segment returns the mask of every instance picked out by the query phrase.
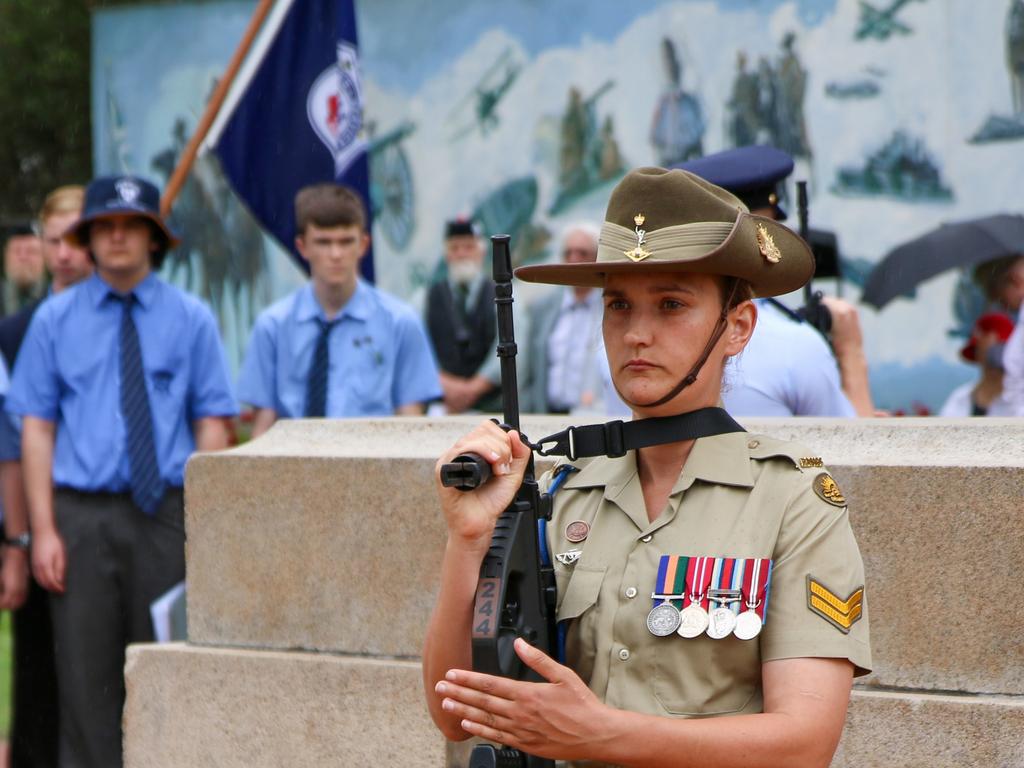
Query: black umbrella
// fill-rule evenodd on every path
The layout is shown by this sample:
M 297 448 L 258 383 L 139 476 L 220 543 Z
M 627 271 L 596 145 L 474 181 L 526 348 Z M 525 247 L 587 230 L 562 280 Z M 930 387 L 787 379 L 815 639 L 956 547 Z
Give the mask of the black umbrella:
M 1018 254 L 1024 255 L 1024 215 L 1000 214 L 966 221 L 943 225 L 919 237 L 900 245 L 886 255 L 869 275 L 860 301 L 880 308 L 898 296 L 912 294 L 917 285 L 934 276 L 950 269 L 973 266 L 995 259 Z

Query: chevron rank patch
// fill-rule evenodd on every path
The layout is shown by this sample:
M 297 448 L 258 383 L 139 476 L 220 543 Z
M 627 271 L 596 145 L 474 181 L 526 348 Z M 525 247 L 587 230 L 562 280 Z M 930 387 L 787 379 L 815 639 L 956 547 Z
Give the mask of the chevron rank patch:
M 839 596 L 809 574 L 807 578 L 808 598 L 808 608 L 815 613 L 823 618 L 845 634 L 848 634 L 851 628 L 862 616 L 864 590 L 863 586 L 857 588 L 845 599 Z
M 833 478 L 826 471 L 818 474 L 813 482 L 813 490 L 821 499 L 834 506 L 841 507 L 845 507 L 847 504 L 846 500 Z

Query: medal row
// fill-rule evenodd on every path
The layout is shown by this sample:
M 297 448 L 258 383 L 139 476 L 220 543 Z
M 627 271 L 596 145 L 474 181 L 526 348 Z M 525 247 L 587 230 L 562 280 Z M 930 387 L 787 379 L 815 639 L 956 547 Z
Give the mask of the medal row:
M 695 638 L 705 634 L 714 639 L 723 639 L 731 635 L 743 640 L 756 638 L 764 625 L 772 565 L 772 560 L 757 558 L 724 558 L 663 555 L 660 562 L 655 592 L 651 596 L 655 603 L 647 618 L 647 628 L 653 635 L 661 637 L 677 634 L 685 638 Z M 739 611 L 741 603 L 746 609 Z
M 685 638 L 691 639 L 706 634 L 713 639 L 721 639 L 733 635 L 742 640 L 754 639 L 761 632 L 763 621 L 755 609 L 750 607 L 745 611 L 737 615 L 731 608 L 720 606 L 709 612 L 696 603 L 692 603 L 682 610 L 678 610 L 668 602 L 657 604 L 647 616 L 647 626 L 652 635 L 663 637 L 675 633 Z

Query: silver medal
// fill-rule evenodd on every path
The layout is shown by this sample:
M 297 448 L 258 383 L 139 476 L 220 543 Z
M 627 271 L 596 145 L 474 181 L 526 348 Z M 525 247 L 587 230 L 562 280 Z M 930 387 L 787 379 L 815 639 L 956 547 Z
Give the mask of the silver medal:
M 664 637 L 672 634 L 680 626 L 680 612 L 669 603 L 661 603 L 653 608 L 649 613 L 647 619 L 647 626 L 651 634 L 658 637 Z
M 716 639 L 723 639 L 733 632 L 737 622 L 736 616 L 730 608 L 721 606 L 715 608 L 710 612 L 708 626 L 706 631 L 709 637 Z
M 677 630 L 678 634 L 685 638 L 693 638 L 697 637 L 705 631 L 708 626 L 709 619 L 708 614 L 700 605 L 698 602 L 692 602 L 680 612 L 680 623 Z
M 748 609 L 739 615 L 736 620 L 736 625 L 734 631 L 735 636 L 742 640 L 749 640 L 754 638 L 760 633 L 763 622 L 754 609 Z

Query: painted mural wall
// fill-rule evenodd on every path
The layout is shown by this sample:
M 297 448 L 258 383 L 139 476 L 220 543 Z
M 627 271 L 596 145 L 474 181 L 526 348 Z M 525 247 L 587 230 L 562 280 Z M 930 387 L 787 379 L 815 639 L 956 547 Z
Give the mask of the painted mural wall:
M 500 4 L 451 0 L 376 0 L 358 4 L 368 139 L 372 148 L 374 235 L 378 282 L 386 289 L 417 303 L 440 269 L 442 222 L 457 214 L 472 215 L 486 232 L 511 232 L 518 264 L 556 257 L 559 232 L 580 219 L 600 223 L 609 191 L 629 167 L 664 164 L 748 143 L 773 143 L 797 156 L 797 177 L 809 181 L 811 226 L 837 232 L 845 279 L 820 281 L 820 289 L 856 301 L 870 269 L 892 248 L 945 222 L 1024 209 L 1018 181 L 1024 169 L 1024 0 L 638 0 L 629 3 L 589 0 L 508 0 Z M 222 1 L 96 13 L 94 101 L 98 169 L 110 168 L 127 151 L 135 168 L 152 173 L 161 152 L 174 151 L 194 125 L 214 77 L 222 70 L 254 2 Z M 973 373 L 956 359 L 965 332 L 984 304 L 964 273 L 953 269 L 880 309 L 860 307 L 875 396 L 879 406 L 910 411 L 916 402 L 936 411 L 947 393 Z M 222 303 L 239 303 L 228 325 L 237 337 L 253 311 L 299 279 L 286 257 L 268 244 L 257 263 L 221 269 L 239 289 Z M 179 278 L 202 292 L 200 248 Z M 230 212 L 230 193 L 217 189 L 214 168 L 208 186 Z M 234 275 L 241 270 L 260 275 L 248 283 Z M 154 47 L 138 44 L 148 34 Z

